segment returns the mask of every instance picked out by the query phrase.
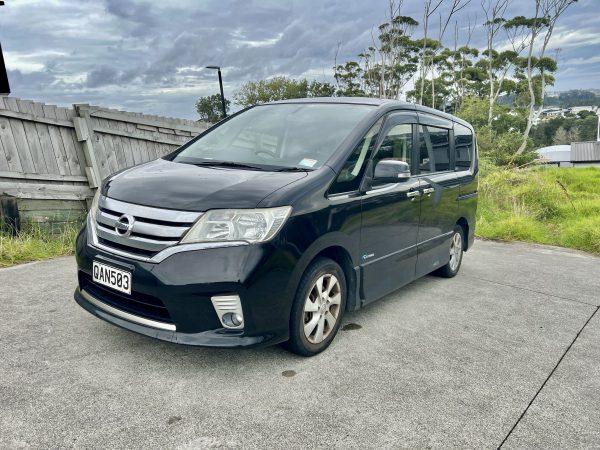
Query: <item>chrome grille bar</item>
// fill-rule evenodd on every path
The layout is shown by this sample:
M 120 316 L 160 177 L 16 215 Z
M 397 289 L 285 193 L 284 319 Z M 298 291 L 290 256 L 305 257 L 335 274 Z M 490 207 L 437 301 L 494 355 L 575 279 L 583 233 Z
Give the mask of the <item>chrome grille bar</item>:
M 177 244 L 178 240 L 169 241 L 155 240 L 134 236 L 133 235 L 126 237 L 118 235 L 115 231 L 101 226 L 96 229 L 98 237 L 108 241 L 114 242 L 120 245 L 137 248 L 143 250 L 157 252 L 169 246 Z
M 143 253 L 146 257 L 148 252 L 157 253 L 169 247 L 176 245 L 191 226 L 203 213 L 163 209 L 133 204 L 101 196 L 99 203 L 99 207 L 96 217 L 98 225 L 95 230 L 97 235 L 102 241 L 104 245 L 110 247 L 112 242 L 116 249 L 125 249 L 132 253 Z M 130 234 L 126 236 L 117 232 L 115 226 L 120 217 L 126 214 L 134 219 Z
M 181 238 L 185 232 L 189 229 L 189 226 L 173 226 L 159 225 L 147 222 L 142 222 L 141 219 L 134 222 L 133 233 L 143 234 L 145 235 L 172 238 Z M 100 211 L 97 217 L 98 222 L 114 230 L 115 224 L 120 216 L 111 214 L 104 211 Z
M 122 214 L 126 213 L 140 219 L 147 218 L 147 219 L 163 221 L 167 222 L 192 224 L 203 214 L 199 212 L 194 212 L 173 210 L 151 207 L 128 203 L 102 196 L 99 204 L 100 208 L 107 209 Z

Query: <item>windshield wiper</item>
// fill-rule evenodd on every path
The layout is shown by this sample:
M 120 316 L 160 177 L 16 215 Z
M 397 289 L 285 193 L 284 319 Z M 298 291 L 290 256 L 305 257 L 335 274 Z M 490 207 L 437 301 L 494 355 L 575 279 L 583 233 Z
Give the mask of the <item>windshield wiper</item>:
M 313 169 L 304 168 L 298 167 L 283 167 L 281 168 L 273 169 L 273 171 L 278 172 L 309 172 L 315 170 Z
M 266 170 L 264 167 L 230 161 L 207 160 L 207 161 L 196 162 L 191 164 L 198 166 L 224 167 L 241 168 L 249 169 L 254 170 Z

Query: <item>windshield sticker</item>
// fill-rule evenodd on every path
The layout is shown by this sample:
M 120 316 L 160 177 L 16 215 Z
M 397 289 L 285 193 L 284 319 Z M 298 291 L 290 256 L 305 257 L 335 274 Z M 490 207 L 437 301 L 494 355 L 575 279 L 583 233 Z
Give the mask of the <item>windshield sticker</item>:
M 313 159 L 307 158 L 303 158 L 299 163 L 299 165 L 313 168 L 318 161 Z

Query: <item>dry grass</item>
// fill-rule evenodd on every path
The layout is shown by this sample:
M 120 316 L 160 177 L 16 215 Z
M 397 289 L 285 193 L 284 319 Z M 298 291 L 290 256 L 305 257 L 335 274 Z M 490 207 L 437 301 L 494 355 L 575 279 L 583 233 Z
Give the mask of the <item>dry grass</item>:
M 8 267 L 16 264 L 40 260 L 48 259 L 60 256 L 70 255 L 74 253 L 75 239 L 79 229 L 79 224 L 67 224 L 62 232 L 54 234 L 45 231 L 39 227 L 33 226 L 28 226 L 26 231 L 20 233 L 14 237 L 0 233 L 0 267 Z

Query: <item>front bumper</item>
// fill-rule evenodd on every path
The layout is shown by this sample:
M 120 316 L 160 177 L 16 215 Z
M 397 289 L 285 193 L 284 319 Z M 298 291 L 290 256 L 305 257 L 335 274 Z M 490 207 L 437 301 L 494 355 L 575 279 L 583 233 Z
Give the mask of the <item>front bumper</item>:
M 148 336 L 174 343 L 216 347 L 244 347 L 275 344 L 289 339 L 289 316 L 295 290 L 290 284 L 290 277 L 297 261 L 292 252 L 271 243 L 267 244 L 193 250 L 173 254 L 157 264 L 130 259 L 97 248 L 88 244 L 87 224 L 78 236 L 76 254 L 79 284 L 74 294 L 77 303 L 92 314 L 117 326 Z M 91 282 L 93 260 L 132 272 L 132 295 L 127 296 Z M 228 329 L 223 327 L 211 301 L 212 296 L 234 294 L 240 297 L 244 319 L 243 329 Z

